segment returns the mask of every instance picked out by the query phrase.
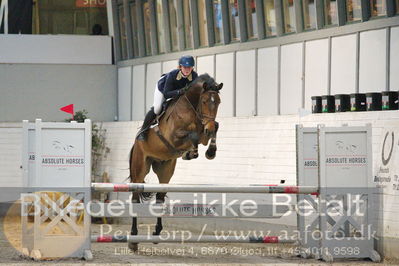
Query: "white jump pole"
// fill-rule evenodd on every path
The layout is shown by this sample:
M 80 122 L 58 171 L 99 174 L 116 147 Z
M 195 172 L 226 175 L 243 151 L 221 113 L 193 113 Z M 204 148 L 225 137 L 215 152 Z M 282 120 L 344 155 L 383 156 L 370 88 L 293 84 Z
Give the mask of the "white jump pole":
M 176 184 L 154 184 L 132 183 L 125 183 L 121 184 L 111 183 L 92 183 L 92 190 L 100 192 L 177 192 L 200 193 L 207 193 L 205 192 L 214 193 L 273 193 L 296 194 L 318 194 L 318 186 L 288 186 L 266 185 L 194 185 L 184 184 L 186 185 Z

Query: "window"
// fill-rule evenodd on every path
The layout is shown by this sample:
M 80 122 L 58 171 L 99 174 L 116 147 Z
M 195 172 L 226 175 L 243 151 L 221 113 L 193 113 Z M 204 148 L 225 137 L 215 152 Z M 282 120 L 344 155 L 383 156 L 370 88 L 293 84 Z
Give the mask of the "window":
M 158 52 L 161 53 L 165 53 L 165 37 L 164 22 L 163 11 L 162 0 L 156 0 L 156 14 L 157 26 L 158 46 Z
M 296 32 L 295 19 L 294 0 L 283 0 L 283 8 L 284 28 L 284 32 L 287 33 Z
M 184 24 L 185 40 L 185 46 L 188 50 L 189 49 L 193 48 L 193 44 L 192 27 L 191 19 L 190 2 L 186 0 L 187 1 L 183 1 Z
M 118 5 L 119 24 L 120 37 L 121 47 L 121 53 L 122 59 L 127 59 L 127 45 L 126 26 L 125 24 L 126 20 L 124 14 L 124 9 L 122 5 L 120 5 L 119 7 Z
M 229 0 L 229 17 L 230 31 L 230 35 L 231 41 L 236 41 L 240 39 L 239 26 L 238 6 L 237 0 Z
M 213 10 L 214 22 L 215 42 L 217 44 L 221 43 L 223 39 L 223 30 L 222 15 L 221 0 L 214 0 L 213 3 Z
M 145 37 L 146 49 L 146 53 L 147 55 L 151 55 L 151 35 L 150 16 L 150 12 L 148 0 L 143 0 L 142 5 L 143 3 L 142 9 L 143 7 L 144 28 Z
M 264 0 L 264 15 L 266 31 L 266 36 L 275 36 L 276 34 L 276 26 L 275 13 L 274 0 Z
M 370 2 L 371 16 L 374 17 L 381 16 L 385 16 L 386 14 L 386 1 L 384 0 L 370 0 Z
M 208 44 L 207 28 L 206 9 L 206 5 L 205 0 L 199 0 L 197 1 L 198 5 L 198 15 L 200 42 L 200 46 L 207 46 Z
M 256 8 L 255 0 L 245 0 L 246 19 L 248 38 L 250 39 L 257 38 L 258 36 L 257 27 Z
M 178 35 L 177 16 L 177 0 L 170 0 L 169 2 L 168 0 L 169 8 L 169 14 L 170 24 L 172 51 L 177 51 L 178 49 Z
M 85 1 L 67 0 L 57 1 L 41 0 L 35 1 L 36 5 L 33 6 L 32 18 L 29 20 L 33 22 L 33 30 L 29 31 L 29 33 L 38 34 L 68 34 L 91 35 L 108 35 L 108 25 L 107 16 L 106 1 Z M 7 1 L 11 6 L 10 2 L 18 3 L 15 6 L 21 9 L 19 16 L 23 13 L 21 7 L 29 5 L 29 1 Z M 14 33 L 18 34 L 19 32 L 14 32 L 10 29 L 9 33 Z M 32 29 L 32 25 L 30 25 L 30 29 Z M 28 22 L 23 22 L 24 24 Z
M 326 26 L 331 25 L 337 25 L 338 23 L 338 17 L 337 0 L 325 0 L 324 3 L 324 23 Z
M 350 22 L 356 21 L 360 21 L 362 17 L 361 8 L 361 0 L 347 0 L 346 3 L 346 7 L 347 21 Z
M 134 57 L 135 57 L 139 56 L 138 41 L 138 34 L 137 17 L 136 2 L 134 1 L 130 3 L 131 21 L 132 34 L 133 42 L 133 51 Z
M 316 15 L 315 0 L 303 0 L 302 4 L 303 12 L 304 28 L 305 30 L 314 29 L 316 28 Z

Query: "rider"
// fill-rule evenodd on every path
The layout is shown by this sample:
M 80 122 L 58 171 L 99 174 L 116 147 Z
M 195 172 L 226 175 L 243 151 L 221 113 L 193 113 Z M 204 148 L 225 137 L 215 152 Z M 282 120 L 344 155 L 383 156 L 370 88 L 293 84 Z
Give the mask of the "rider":
M 136 139 L 142 141 L 146 139 L 147 131 L 153 120 L 161 113 L 163 102 L 167 99 L 177 97 L 185 93 L 185 89 L 184 88 L 190 83 L 197 78 L 198 74 L 193 70 L 195 63 L 193 56 L 186 55 L 179 58 L 179 64 L 178 68 L 173 70 L 166 74 L 163 74 L 157 83 L 157 85 L 154 94 L 154 103 L 153 105 L 146 115 L 142 126 Z

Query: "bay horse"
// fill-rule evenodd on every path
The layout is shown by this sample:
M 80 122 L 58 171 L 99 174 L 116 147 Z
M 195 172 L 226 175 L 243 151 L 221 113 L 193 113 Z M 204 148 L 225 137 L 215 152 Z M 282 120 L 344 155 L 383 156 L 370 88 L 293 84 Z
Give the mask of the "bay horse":
M 218 128 L 218 124 L 215 120 L 220 102 L 219 91 L 223 88 L 223 83 L 217 84 L 214 79 L 207 74 L 203 74 L 193 81 L 187 88 L 186 92 L 177 99 L 173 100 L 155 127 L 148 129 L 147 139 L 144 141 L 135 141 L 130 153 L 129 165 L 130 167 L 130 182 L 137 183 L 144 183 L 144 178 L 149 172 L 151 167 L 157 176 L 160 184 L 167 184 L 173 175 L 176 165 L 176 161 L 180 156 L 187 160 L 197 158 L 198 156 L 198 145 L 200 143 L 206 146 L 211 139 L 210 144 L 206 153 L 206 158 L 213 159 L 216 155 L 216 135 Z M 135 203 L 151 198 L 154 193 L 138 192 L 133 192 L 132 198 L 132 202 Z M 162 230 L 162 219 L 158 216 L 154 234 L 152 235 L 159 235 Z M 131 231 L 131 235 L 138 235 L 137 222 L 137 217 L 133 217 Z M 156 203 L 163 203 L 165 199 L 166 193 L 156 193 Z M 138 247 L 137 243 L 129 243 L 129 248 L 134 251 L 137 251 Z

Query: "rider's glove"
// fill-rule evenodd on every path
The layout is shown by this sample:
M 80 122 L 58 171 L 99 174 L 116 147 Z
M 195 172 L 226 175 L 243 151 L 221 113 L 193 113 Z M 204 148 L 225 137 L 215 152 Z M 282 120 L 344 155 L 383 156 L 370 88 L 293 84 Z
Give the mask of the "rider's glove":
M 182 95 L 187 91 L 183 88 L 181 89 L 179 89 L 178 92 L 178 96 Z

